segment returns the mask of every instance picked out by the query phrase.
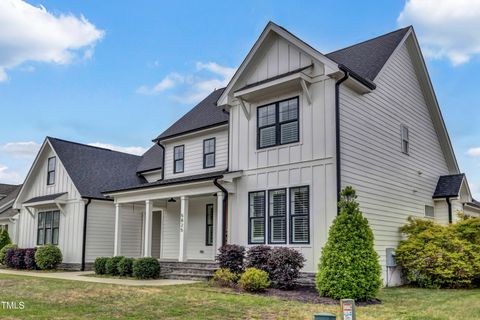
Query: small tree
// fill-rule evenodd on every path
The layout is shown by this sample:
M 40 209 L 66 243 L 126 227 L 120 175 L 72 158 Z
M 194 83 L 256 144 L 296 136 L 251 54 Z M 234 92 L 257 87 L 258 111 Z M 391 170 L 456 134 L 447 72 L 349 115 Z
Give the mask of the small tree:
M 316 280 L 316 286 L 320 295 L 337 299 L 349 298 L 361 300 L 373 299 L 377 294 L 381 284 L 381 270 L 378 260 L 378 255 L 374 249 L 374 236 L 367 219 L 363 217 L 358 204 L 355 190 L 350 186 L 341 191 L 339 204 L 340 211 L 330 228 L 327 243 L 323 249 Z
M 0 250 L 5 246 L 9 244 L 11 244 L 11 240 L 9 236 L 8 231 L 5 229 L 0 229 Z

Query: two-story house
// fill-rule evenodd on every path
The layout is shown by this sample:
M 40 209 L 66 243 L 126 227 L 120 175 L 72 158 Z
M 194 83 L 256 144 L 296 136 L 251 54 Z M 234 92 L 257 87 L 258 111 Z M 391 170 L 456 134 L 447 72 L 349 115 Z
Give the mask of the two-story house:
M 376 249 L 380 256 L 385 278 L 387 273 L 386 252 L 397 245 L 401 237 L 398 228 L 404 224 L 408 216 L 426 217 L 443 223 L 454 222 L 456 211 L 462 210 L 471 215 L 479 215 L 480 205 L 472 198 L 465 176 L 460 172 L 414 31 L 410 26 L 328 54 L 321 53 L 283 28 L 270 21 L 225 89 L 217 89 L 156 138 L 151 149 L 139 157 L 50 138 L 46 139 L 15 203 L 15 207 L 20 210 L 19 245 L 25 247 L 55 242 L 63 249 L 66 263 L 85 266 L 100 255 L 155 256 L 162 262 L 213 262 L 219 247 L 224 244 L 287 246 L 298 249 L 307 258 L 303 272 L 314 273 L 331 224 L 337 213 L 337 196 L 341 188 L 351 184 L 357 190 L 361 208 L 374 231 Z M 388 282 L 398 282 L 398 271 Z
M 0 230 L 5 230 L 9 232 L 9 236 L 14 242 L 16 239 L 16 229 L 15 218 L 17 215 L 17 211 L 13 209 L 13 203 L 19 191 L 21 186 L 17 185 L 5 184 L 0 184 Z

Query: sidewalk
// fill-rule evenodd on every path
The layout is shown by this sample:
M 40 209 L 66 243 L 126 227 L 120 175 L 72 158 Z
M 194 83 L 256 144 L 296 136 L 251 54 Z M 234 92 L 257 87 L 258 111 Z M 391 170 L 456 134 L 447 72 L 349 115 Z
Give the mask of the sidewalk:
M 198 283 L 197 281 L 165 279 L 151 280 L 143 280 L 108 278 L 92 277 L 86 275 L 93 275 L 93 271 L 75 272 L 45 272 L 25 271 L 5 269 L 0 269 L 0 274 L 16 275 L 37 277 L 57 279 L 99 283 L 133 286 L 158 286 L 177 285 Z

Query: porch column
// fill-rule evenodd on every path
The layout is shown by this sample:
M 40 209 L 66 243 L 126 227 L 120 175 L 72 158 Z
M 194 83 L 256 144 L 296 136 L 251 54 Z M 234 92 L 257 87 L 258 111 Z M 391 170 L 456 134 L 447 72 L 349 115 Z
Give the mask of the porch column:
M 188 232 L 188 213 L 189 201 L 187 196 L 181 196 L 180 220 L 180 227 L 179 252 L 179 256 L 178 261 L 182 262 L 187 260 L 186 249 L 187 239 L 186 239 Z
M 121 208 L 120 204 L 116 203 L 115 206 L 115 227 L 114 248 L 114 256 L 119 256 L 121 253 L 121 243 L 122 223 L 122 219 Z
M 153 204 L 151 200 L 146 200 L 145 203 L 145 226 L 144 235 L 145 239 L 144 246 L 144 257 L 151 257 L 152 239 L 152 214 Z
M 223 204 L 224 196 L 223 192 L 218 192 L 217 195 L 217 203 L 216 224 L 216 228 L 215 226 L 216 234 L 216 250 L 215 254 L 218 254 L 218 249 L 222 246 L 223 240 Z

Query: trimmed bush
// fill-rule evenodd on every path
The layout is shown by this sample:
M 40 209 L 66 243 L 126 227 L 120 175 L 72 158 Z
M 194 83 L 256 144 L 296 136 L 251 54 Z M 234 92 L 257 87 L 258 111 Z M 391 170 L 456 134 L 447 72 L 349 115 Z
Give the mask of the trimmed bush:
M 275 286 L 281 289 L 292 289 L 296 284 L 301 268 L 303 268 L 305 260 L 301 253 L 294 249 L 283 247 L 275 247 L 271 252 L 268 261 L 268 268 L 271 280 L 272 280 Z
M 238 283 L 241 288 L 246 291 L 253 292 L 260 292 L 265 290 L 270 286 L 270 282 L 269 277 L 267 272 L 254 268 L 247 268 L 245 272 L 242 274 Z
M 47 270 L 56 269 L 61 262 L 62 262 L 63 258 L 61 251 L 57 246 L 53 245 L 46 245 L 37 248 L 35 255 L 35 260 L 37 265 L 39 269 L 43 270 Z
M 111 258 L 107 257 L 97 257 L 95 260 L 93 268 L 94 268 L 94 270 L 95 274 L 102 275 L 106 274 L 106 265 L 107 261 Z
M 133 258 L 123 257 L 118 263 L 118 274 L 121 276 L 132 276 L 133 270 L 133 266 L 134 260 Z
M 118 263 L 125 257 L 121 256 L 116 256 L 108 259 L 105 264 L 105 273 L 109 275 L 116 276 L 120 275 L 119 274 L 118 269 Z
M 25 267 L 26 269 L 33 270 L 37 269 L 37 267 L 35 259 L 36 248 L 27 248 L 29 249 L 25 249 L 24 261 Z
M 12 255 L 7 258 L 8 264 L 9 267 L 17 269 L 25 269 L 25 257 L 26 249 L 18 248 L 12 249 L 13 252 Z
M 264 245 L 258 245 L 252 247 L 247 251 L 246 258 L 245 266 L 248 268 L 256 268 L 264 271 L 269 272 L 268 262 L 271 254 L 272 248 L 268 246 Z
M 351 187 L 347 187 L 340 193 L 341 199 L 338 204 L 340 211 L 330 228 L 327 242 L 322 251 L 318 272 L 316 276 L 316 288 L 320 295 L 336 299 L 349 298 L 359 300 L 366 300 L 375 298 L 381 285 L 381 271 L 378 259 L 378 255 L 374 249 L 374 236 L 367 219 L 363 217 L 358 204 L 355 190 Z
M 224 268 L 222 268 L 215 271 L 212 279 L 214 283 L 220 286 L 225 287 L 235 287 L 236 284 L 239 278 L 239 275 L 230 271 L 231 270 Z
M 1 229 L 0 232 L 0 250 L 7 245 L 11 244 L 11 240 L 9 236 L 8 231 L 5 229 Z
M 409 223 L 400 230 L 409 237 L 401 242 L 396 251 L 396 261 L 402 268 L 403 275 L 411 284 L 427 288 L 454 288 L 471 287 L 480 277 L 480 246 L 475 244 L 476 238 L 473 232 L 468 231 L 471 227 L 470 222 L 444 226 L 432 223 L 426 228 L 421 229 L 413 227 L 423 223 L 420 219 L 409 218 Z M 472 242 L 465 240 L 469 238 Z
M 16 262 L 15 258 L 16 252 L 18 249 L 19 248 L 10 248 L 12 249 L 8 249 L 5 256 L 5 265 L 10 268 L 16 268 L 17 265 Z
M 9 244 L 5 246 L 0 250 L 0 264 L 4 265 L 8 265 L 6 263 L 6 255 L 8 250 L 17 248 L 17 245 L 13 244 Z
M 225 268 L 229 270 L 234 273 L 240 273 L 243 271 L 244 265 L 243 267 L 245 255 L 245 247 L 238 245 L 228 244 L 223 246 L 219 250 L 219 254 L 217 255 L 217 259 L 219 263 L 220 268 Z
M 158 260 L 154 258 L 150 257 L 144 258 L 135 259 L 133 265 L 133 276 L 138 279 L 156 279 L 160 277 L 160 265 Z

